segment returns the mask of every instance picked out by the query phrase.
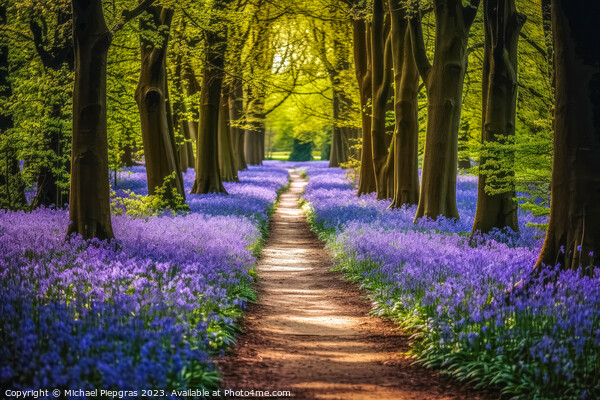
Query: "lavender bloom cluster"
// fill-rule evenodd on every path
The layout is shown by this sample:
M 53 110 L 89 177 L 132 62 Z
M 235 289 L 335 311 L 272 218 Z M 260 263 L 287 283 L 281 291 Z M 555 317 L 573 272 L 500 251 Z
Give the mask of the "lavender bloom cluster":
M 426 219 L 413 223 L 416 207 L 388 210 L 389 201 L 378 201 L 371 195 L 358 197 L 341 170 L 326 168 L 325 163 L 306 168 L 310 179 L 304 196 L 310 220 L 329 242 L 341 268 L 350 278 L 370 290 L 378 313 L 396 318 L 408 329 L 414 332 L 413 353 L 423 365 L 439 367 L 460 379 L 472 381 L 485 386 L 496 386 L 512 398 L 533 399 L 588 399 L 600 397 L 600 269 L 590 278 L 573 271 L 548 270 L 541 276 L 525 285 L 519 283 L 528 278 L 542 245 L 544 233 L 526 223 L 544 223 L 543 219 L 523 212 L 520 216 L 520 233 L 496 232 L 471 241 L 469 237 L 475 211 L 477 183 L 473 176 L 459 176 L 457 193 L 461 221 L 440 218 L 436 221 Z
M 235 320 L 254 293 L 252 289 L 253 248 L 261 239 L 261 226 L 276 199 L 278 190 L 288 183 L 288 172 L 281 168 L 251 167 L 248 171 L 242 172 L 240 182 L 226 184 L 231 196 L 203 195 L 187 195 L 193 213 L 177 217 L 169 216 L 134 219 L 124 215 L 112 217 L 116 240 L 87 242 L 76 236 L 65 239 L 67 210 L 39 209 L 30 213 L 0 211 L 0 387 L 15 389 L 40 389 L 49 388 L 90 390 L 95 388 L 108 390 L 177 389 L 215 387 L 218 377 L 211 358 L 232 342 L 236 329 Z M 137 167 L 122 179 L 122 186 L 143 193 L 146 184 L 143 168 Z M 188 190 L 194 176 L 186 174 Z

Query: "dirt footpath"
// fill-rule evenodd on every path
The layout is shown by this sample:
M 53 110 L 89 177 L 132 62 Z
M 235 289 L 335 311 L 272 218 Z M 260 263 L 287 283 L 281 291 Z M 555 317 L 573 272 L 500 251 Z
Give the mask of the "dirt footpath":
M 433 371 L 412 365 L 412 361 L 403 355 L 409 349 L 407 336 L 390 323 L 375 317 L 368 316 L 371 306 L 354 284 L 346 282 L 340 272 L 330 272 L 332 261 L 323 244 L 311 231 L 298 205 L 298 199 L 306 183 L 296 173 L 292 173 L 293 182 L 290 190 L 284 194 L 270 225 L 270 235 L 258 265 L 259 283 L 259 302 L 249 307 L 238 344 L 227 357 L 219 362 L 224 387 L 236 390 L 289 391 L 295 399 L 357 399 L 392 400 L 455 399 L 486 400 L 495 398 L 444 377 Z

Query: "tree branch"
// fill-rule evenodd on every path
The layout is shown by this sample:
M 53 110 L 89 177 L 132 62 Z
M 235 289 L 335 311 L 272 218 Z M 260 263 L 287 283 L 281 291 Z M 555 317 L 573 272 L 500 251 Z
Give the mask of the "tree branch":
M 473 23 L 476 17 L 478 8 L 480 3 L 480 0 L 471 0 L 469 5 L 467 6 L 463 6 L 463 13 L 465 20 L 465 24 L 470 27 Z
M 140 15 L 150 7 L 156 0 L 145 0 L 140 3 L 137 7 L 132 10 L 124 10 L 121 15 L 118 21 L 111 27 L 110 32 L 114 33 L 120 30 L 130 21 Z
M 427 87 L 428 77 L 432 67 L 427 55 L 422 28 L 421 10 L 417 10 L 415 15 L 411 16 L 409 20 L 410 34 L 412 43 L 413 53 L 419 74 L 420 74 Z M 418 0 L 416 1 L 417 9 L 420 5 Z
M 547 56 L 548 58 L 547 51 L 544 49 L 534 41 L 522 31 L 521 31 L 519 35 L 521 38 L 525 40 L 525 42 L 531 46 L 541 54 L 546 60 Z

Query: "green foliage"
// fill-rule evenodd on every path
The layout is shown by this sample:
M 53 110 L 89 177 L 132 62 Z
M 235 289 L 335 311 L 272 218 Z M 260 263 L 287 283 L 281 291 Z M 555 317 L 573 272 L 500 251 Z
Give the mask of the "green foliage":
M 173 216 L 190 212 L 189 207 L 186 203 L 184 198 L 180 195 L 176 187 L 176 183 L 175 173 L 173 173 L 165 178 L 163 185 L 155 189 L 155 194 L 146 196 L 138 195 L 128 190 L 124 193 L 129 197 L 115 197 L 113 191 L 113 200 L 111 206 L 113 215 L 121 215 L 125 214 L 134 218 L 147 218 L 154 216 L 162 215 L 166 212 L 170 212 Z
M 291 154 L 290 155 L 288 161 L 311 161 L 313 160 L 312 156 L 313 144 L 312 142 L 303 142 L 295 138 Z

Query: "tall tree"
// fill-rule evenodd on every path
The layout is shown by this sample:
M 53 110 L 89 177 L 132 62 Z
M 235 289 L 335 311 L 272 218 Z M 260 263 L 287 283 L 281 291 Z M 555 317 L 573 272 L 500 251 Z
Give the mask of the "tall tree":
M 353 105 L 352 100 L 345 92 L 343 80 L 351 66 L 350 51 L 343 39 L 348 35 L 350 26 L 345 20 L 332 22 L 324 30 L 313 26 L 313 32 L 320 60 L 326 70 L 332 90 L 332 109 L 333 121 L 329 167 L 339 167 L 348 161 L 350 156 L 350 141 L 354 134 L 352 128 L 348 127 L 349 113 Z M 326 30 L 331 33 L 331 38 L 326 34 Z M 329 45 L 333 51 L 329 54 Z
M 439 215 L 451 218 L 459 218 L 456 200 L 456 190 L 458 134 L 462 104 L 463 85 L 467 61 L 467 46 L 470 29 L 476 16 L 479 0 L 470 0 L 466 6 L 462 0 L 433 0 L 433 7 L 436 21 L 435 38 L 435 51 L 432 65 L 429 61 L 423 38 L 420 11 L 411 20 L 411 33 L 417 66 L 426 88 L 428 98 L 427 117 L 427 130 L 419 201 L 416 219 L 425 216 L 436 219 Z
M 387 163 L 389 142 L 386 137 L 386 117 L 387 105 L 390 98 L 393 78 L 392 69 L 393 68 L 389 17 L 385 18 L 384 0 L 373 0 L 373 14 L 371 26 L 372 102 L 371 139 L 373 165 L 376 183 L 377 199 L 390 198 L 393 190 L 393 171 L 386 167 Z
M 72 0 L 73 22 L 73 37 L 75 60 L 75 80 L 73 96 L 73 125 L 69 222 L 67 235 L 80 234 L 86 239 L 110 239 L 114 237 L 111 221 L 110 210 L 107 131 L 106 102 L 106 61 L 113 33 L 121 29 L 125 23 L 141 14 L 155 0 L 147 0 L 131 11 L 124 11 L 118 22 L 110 31 L 105 23 L 102 0 Z
M 189 114 L 186 106 L 185 91 L 183 83 L 183 55 L 178 53 L 175 59 L 175 66 L 172 81 L 176 92 L 172 95 L 173 101 L 173 128 L 174 132 L 179 132 L 181 140 L 176 144 L 179 163 L 180 168 L 182 172 L 187 172 L 187 168 L 194 168 L 195 164 L 195 159 L 192 142 L 192 132 L 191 127 L 193 126 L 185 115 Z M 183 42 L 180 38 L 178 42 Z
M 563 269 L 575 269 L 599 264 L 600 253 L 600 47 L 596 44 L 600 33 L 600 3 L 581 0 L 553 0 L 552 5 L 552 28 L 554 39 L 554 61 L 556 93 L 555 98 L 555 129 L 551 203 L 549 226 L 541 253 L 536 266 L 538 270 L 547 265 L 560 264 Z
M 226 193 L 222 181 L 218 163 L 218 134 L 221 93 L 225 64 L 225 57 L 227 46 L 227 33 L 223 14 L 231 0 L 214 0 L 212 7 L 210 21 L 210 29 L 206 31 L 204 72 L 201 93 L 200 121 L 196 147 L 197 151 L 196 162 L 196 176 L 191 193 L 197 194 L 216 193 Z
M 236 159 L 234 154 L 230 123 L 229 96 L 229 89 L 225 89 L 221 99 L 219 114 L 218 141 L 218 154 L 219 168 L 221 172 L 222 180 L 226 182 L 238 181 L 238 176 L 237 172 Z
M 355 71 L 360 93 L 362 134 L 362 144 L 361 161 L 358 190 L 359 195 L 371 193 L 376 191 L 375 174 L 373 168 L 371 138 L 371 118 L 370 113 L 372 93 L 372 76 L 370 24 L 366 21 L 364 8 L 359 0 L 352 6 L 355 14 L 352 24 L 353 30 L 353 47 Z
M 391 207 L 395 208 L 418 203 L 419 195 L 418 154 L 418 108 L 419 76 L 414 58 L 405 2 L 401 0 L 389 0 L 391 23 L 391 30 L 390 34 L 394 73 L 394 102 L 395 124 L 394 135 L 389 153 L 387 168 L 393 169 L 393 190 L 390 194 L 393 199 Z
M 245 155 L 244 146 L 244 142 L 245 134 L 244 130 L 240 125 L 243 118 L 244 109 L 243 104 L 243 85 L 240 79 L 235 79 L 232 84 L 232 89 L 229 94 L 229 103 L 231 130 L 232 141 L 236 163 L 236 167 L 239 172 L 248 168 Z
M 142 35 L 141 40 L 141 71 L 135 95 L 140 115 L 148 189 L 148 193 L 152 194 L 165 183 L 165 179 L 174 174 L 175 178 L 173 182 L 168 183 L 176 188 L 180 195 L 185 198 L 184 186 L 175 143 L 174 128 L 169 100 L 166 61 L 169 42 L 169 34 L 174 10 L 158 6 L 151 6 L 146 9 L 149 18 L 140 19 L 140 27 L 141 31 L 156 30 L 161 43 L 155 43 Z
M 480 159 L 477 205 L 473 228 L 473 233 L 479 231 L 485 234 L 495 228 L 508 228 L 518 232 L 518 205 L 515 199 L 516 195 L 514 180 L 514 152 L 512 144 L 514 140 L 515 132 L 518 81 L 517 76 L 517 55 L 519 35 L 526 18 L 516 11 L 515 0 L 483 0 L 485 38 L 482 87 L 482 122 L 482 152 Z

